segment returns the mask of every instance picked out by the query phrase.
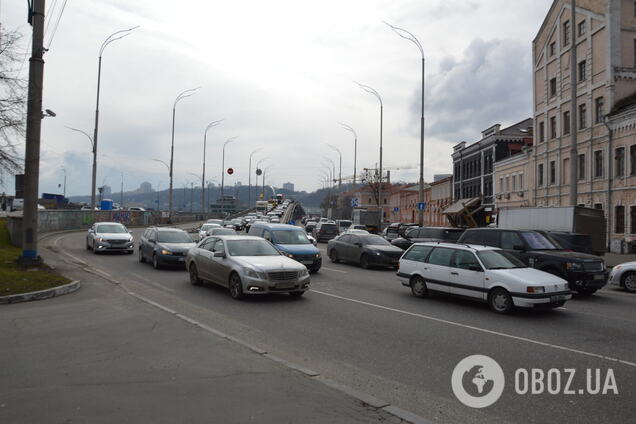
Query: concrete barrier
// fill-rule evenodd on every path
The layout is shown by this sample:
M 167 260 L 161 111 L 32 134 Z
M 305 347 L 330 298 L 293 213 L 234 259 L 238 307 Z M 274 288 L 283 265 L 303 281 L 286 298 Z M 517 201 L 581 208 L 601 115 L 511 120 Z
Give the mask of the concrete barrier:
M 38 215 L 38 232 L 43 233 L 68 230 L 87 229 L 95 222 L 119 222 L 128 227 L 143 227 L 168 224 L 168 218 L 157 211 L 97 211 L 65 210 L 39 210 Z M 21 248 L 22 236 L 22 217 L 15 213 L 7 216 L 7 227 L 13 244 Z M 208 214 L 180 214 L 172 216 L 172 224 L 200 221 L 208 218 Z M 215 217 L 210 214 L 210 218 Z

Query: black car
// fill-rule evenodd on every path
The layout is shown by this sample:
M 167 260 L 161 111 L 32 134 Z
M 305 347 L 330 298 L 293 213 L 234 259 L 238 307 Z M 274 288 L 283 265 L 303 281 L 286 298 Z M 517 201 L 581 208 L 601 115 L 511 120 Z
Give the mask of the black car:
M 139 241 L 139 262 L 143 263 L 149 260 L 156 270 L 166 265 L 185 266 L 185 257 L 188 250 L 196 245 L 188 233 L 183 230 L 175 228 L 167 228 L 151 227 L 145 230 Z
M 456 242 L 463 233 L 465 229 L 452 227 L 410 227 L 404 236 L 392 240 L 391 243 L 395 246 L 405 250 L 409 248 L 413 243 L 426 242 Z
M 332 262 L 336 263 L 342 261 L 356 263 L 366 269 L 373 266 L 397 268 L 401 256 L 404 251 L 392 245 L 382 237 L 377 235 L 373 235 L 343 234 L 337 238 L 329 241 L 327 248 L 327 254 Z
M 567 232 L 555 231 L 537 231 L 539 232 L 555 242 L 557 244 L 563 249 L 583 253 L 594 254 L 592 247 L 593 245 L 591 235 Z M 601 253 L 600 251 L 595 254 Z
M 318 242 L 331 240 L 338 235 L 338 229 L 336 224 L 330 220 L 326 222 L 319 222 L 313 230 L 312 235 L 316 240 Z
M 595 292 L 606 284 L 608 275 L 603 260 L 596 256 L 588 254 L 564 250 L 548 238 L 536 231 L 514 230 L 508 230 L 493 228 L 477 228 L 466 230 L 458 240 L 457 244 L 475 244 L 499 247 L 512 253 L 528 266 L 554 274 L 568 281 L 571 290 L 584 294 L 591 294 Z

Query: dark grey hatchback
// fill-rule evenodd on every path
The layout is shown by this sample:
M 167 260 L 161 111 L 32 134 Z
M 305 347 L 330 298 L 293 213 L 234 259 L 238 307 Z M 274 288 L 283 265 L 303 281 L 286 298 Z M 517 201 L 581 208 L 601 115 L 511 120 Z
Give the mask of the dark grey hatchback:
M 158 269 L 166 265 L 178 266 L 182 267 L 185 266 L 185 257 L 189 249 L 196 245 L 188 233 L 183 230 L 176 228 L 167 228 L 151 227 L 145 230 L 139 241 L 139 262 L 151 261 L 154 268 Z

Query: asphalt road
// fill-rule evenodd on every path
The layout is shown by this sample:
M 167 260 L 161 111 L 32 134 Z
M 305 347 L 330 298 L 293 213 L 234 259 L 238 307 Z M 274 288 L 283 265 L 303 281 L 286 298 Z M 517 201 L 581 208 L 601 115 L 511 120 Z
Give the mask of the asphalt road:
M 109 279 L 123 283 L 156 302 L 316 371 L 324 375 L 436 422 L 475 423 L 509 422 L 530 423 L 540 422 L 615 423 L 636 422 L 634 407 L 636 388 L 636 296 L 608 287 L 590 297 L 576 297 L 563 308 L 550 311 L 521 311 L 509 316 L 496 315 L 484 304 L 444 297 L 417 299 L 397 281 L 394 270 L 365 270 L 353 265 L 330 263 L 325 256 L 322 271 L 312 276 L 312 290 L 299 300 L 282 295 L 256 297 L 241 301 L 232 300 L 224 288 L 209 285 L 202 287 L 191 286 L 185 270 L 154 270 L 150 265 L 138 263 L 137 255 L 95 254 L 85 250 L 84 234 L 72 233 L 57 236 L 48 242 L 80 264 Z M 502 366 L 506 380 L 503 396 L 493 405 L 482 409 L 468 408 L 458 401 L 451 388 L 451 373 L 461 359 L 474 354 L 489 355 Z M 515 370 L 520 369 L 560 370 L 561 380 L 559 394 L 518 394 L 515 390 Z M 610 369 L 615 377 L 618 394 L 578 394 L 586 385 L 586 369 L 600 369 L 602 386 Z M 566 369 L 576 370 L 570 387 L 576 394 L 563 394 L 569 373 Z M 324 256 L 326 244 L 319 244 Z M 134 232 L 136 240 L 141 231 Z

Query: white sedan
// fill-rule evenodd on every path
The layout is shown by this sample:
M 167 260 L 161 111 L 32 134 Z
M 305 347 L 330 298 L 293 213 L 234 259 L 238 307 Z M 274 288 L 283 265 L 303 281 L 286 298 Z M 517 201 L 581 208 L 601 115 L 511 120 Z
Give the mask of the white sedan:
M 561 307 L 572 297 L 567 281 L 556 276 L 527 266 L 509 252 L 497 248 L 474 245 L 461 245 L 446 243 L 415 243 L 401 257 L 397 275 L 402 284 L 410 287 L 413 295 L 417 297 L 425 297 L 431 292 L 461 296 L 487 302 L 492 310 L 498 313 L 509 313 L 516 307 Z
M 609 284 L 624 288 L 627 291 L 631 293 L 636 293 L 636 262 L 628 262 L 618 265 L 614 266 L 611 271 L 609 275 Z

